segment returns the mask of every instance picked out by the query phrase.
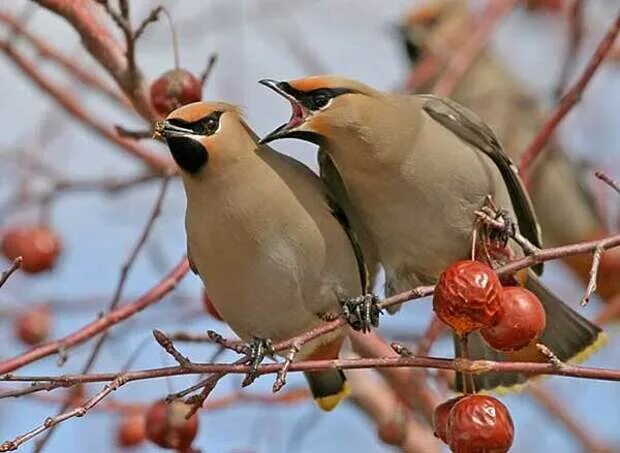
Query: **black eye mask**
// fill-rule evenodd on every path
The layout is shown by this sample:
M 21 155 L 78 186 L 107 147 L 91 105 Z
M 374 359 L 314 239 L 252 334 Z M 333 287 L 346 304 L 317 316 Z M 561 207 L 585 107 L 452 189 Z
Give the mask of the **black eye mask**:
M 219 111 L 215 111 L 196 121 L 190 122 L 177 118 L 168 120 L 169 124 L 191 131 L 196 135 L 201 135 L 210 136 L 218 130 L 220 118 L 223 112 Z
M 299 101 L 299 103 L 309 110 L 316 111 L 326 106 L 330 100 L 341 95 L 355 92 L 354 90 L 346 88 L 321 88 L 305 92 L 295 89 L 287 83 L 284 83 L 283 89 Z

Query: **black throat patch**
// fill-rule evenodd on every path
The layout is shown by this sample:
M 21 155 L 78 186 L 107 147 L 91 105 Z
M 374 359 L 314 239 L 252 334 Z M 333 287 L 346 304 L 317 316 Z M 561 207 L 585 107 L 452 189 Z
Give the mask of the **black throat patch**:
M 191 174 L 195 174 L 207 164 L 209 157 L 207 149 L 199 142 L 189 137 L 175 136 L 171 136 L 166 139 L 168 146 L 175 161 L 181 169 Z

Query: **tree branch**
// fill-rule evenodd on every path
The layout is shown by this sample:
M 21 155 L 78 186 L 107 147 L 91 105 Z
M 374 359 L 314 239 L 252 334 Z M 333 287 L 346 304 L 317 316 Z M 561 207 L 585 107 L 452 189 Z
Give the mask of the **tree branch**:
M 550 137 L 558 125 L 568 113 L 579 101 L 586 87 L 612 47 L 617 36 L 620 31 L 620 13 L 619 13 L 594 53 L 583 73 L 577 82 L 566 94 L 562 99 L 554 112 L 539 132 L 521 158 L 519 166 L 519 171 L 522 177 L 527 180 L 528 172 L 533 162 L 542 151 L 547 143 Z

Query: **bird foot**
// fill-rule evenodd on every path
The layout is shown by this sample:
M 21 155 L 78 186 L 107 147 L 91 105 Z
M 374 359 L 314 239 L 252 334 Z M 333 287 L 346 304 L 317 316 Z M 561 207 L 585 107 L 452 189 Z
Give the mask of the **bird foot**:
M 245 387 L 253 383 L 258 376 L 257 372 L 260 365 L 266 356 L 274 356 L 276 351 L 270 338 L 255 338 L 252 342 L 248 344 L 248 357 L 250 364 L 250 371 L 246 376 L 241 385 Z
M 343 298 L 340 300 L 343 316 L 351 327 L 355 330 L 365 333 L 370 332 L 373 327 L 378 327 L 379 323 L 379 318 L 382 311 L 378 306 L 378 298 L 372 294 L 366 294 L 360 296 L 349 298 Z
M 491 241 L 495 241 L 501 244 L 505 247 L 507 244 L 510 238 L 515 236 L 517 231 L 517 225 L 515 221 L 507 210 L 501 209 L 494 214 L 494 219 L 503 223 L 503 226 L 494 226 L 489 229 L 489 238 Z

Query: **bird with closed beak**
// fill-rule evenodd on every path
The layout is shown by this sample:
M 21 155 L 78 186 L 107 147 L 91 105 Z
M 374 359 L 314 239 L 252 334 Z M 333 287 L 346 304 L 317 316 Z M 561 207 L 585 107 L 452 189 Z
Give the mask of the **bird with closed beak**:
M 367 278 L 360 250 L 342 212 L 318 177 L 307 167 L 265 145 L 259 145 L 258 138 L 245 122 L 236 106 L 224 103 L 197 102 L 177 109 L 156 126 L 156 133 L 165 140 L 175 161 L 179 166 L 187 202 L 185 221 L 188 253 L 192 269 L 202 278 L 217 311 L 239 337 L 251 345 L 255 369 L 272 342 L 279 342 L 296 336 L 338 316 L 344 306 L 366 292 Z M 321 409 L 330 410 L 348 393 L 344 375 L 339 369 L 305 373 L 313 395 Z M 336 359 L 344 337 L 344 330 L 340 329 L 304 344 L 295 359 Z M 363 327 L 361 321 L 355 322 L 355 305 L 348 317 L 354 326 Z
M 317 76 L 291 81 L 260 81 L 287 99 L 293 108 L 290 120 L 262 139 L 263 143 L 288 137 L 300 138 L 318 144 L 324 159 L 329 159 L 332 172 L 337 174 L 345 199 L 340 205 L 353 207 L 355 216 L 375 248 L 386 275 L 385 292 L 390 295 L 421 285 L 434 284 L 444 269 L 456 261 L 470 258 L 473 228 L 477 211 L 487 203 L 490 195 L 496 205 L 505 210 L 504 218 L 534 245 L 541 247 L 540 232 L 532 206 L 515 168 L 504 152 L 491 129 L 472 112 L 451 100 L 428 95 L 406 95 L 381 92 L 357 81 L 335 76 Z M 562 360 L 580 359 L 599 345 L 602 338 L 600 329 L 570 308 L 543 286 L 537 276 L 542 270 L 541 264 L 521 276 L 522 283 L 540 298 L 546 310 L 547 326 L 540 340 Z M 478 391 L 513 386 L 525 382 L 526 376 L 488 373 L 473 376 Z M 469 340 L 472 358 L 506 360 L 506 356 L 488 347 L 477 333 Z M 511 358 L 522 360 L 545 360 L 534 347 L 527 351 L 519 351 Z M 510 239 L 508 245 L 511 255 L 522 256 L 522 250 Z M 464 353 L 457 344 L 457 355 Z

